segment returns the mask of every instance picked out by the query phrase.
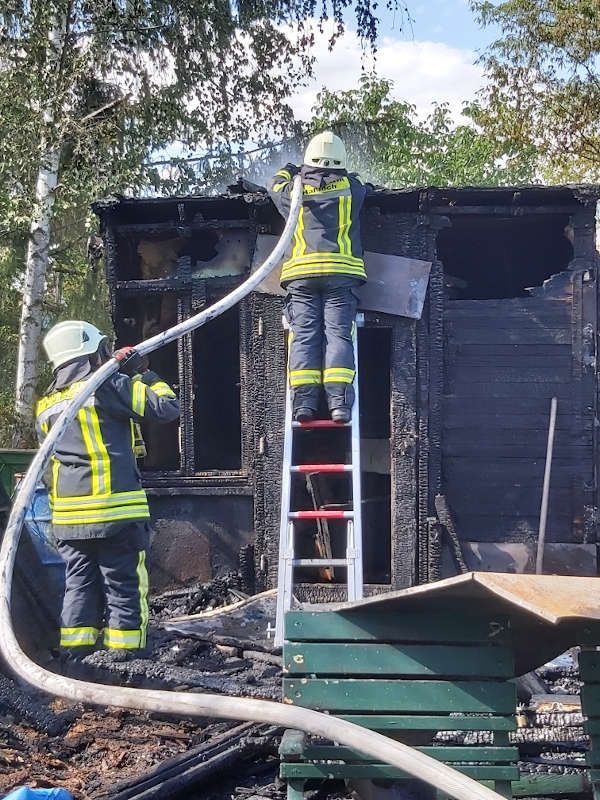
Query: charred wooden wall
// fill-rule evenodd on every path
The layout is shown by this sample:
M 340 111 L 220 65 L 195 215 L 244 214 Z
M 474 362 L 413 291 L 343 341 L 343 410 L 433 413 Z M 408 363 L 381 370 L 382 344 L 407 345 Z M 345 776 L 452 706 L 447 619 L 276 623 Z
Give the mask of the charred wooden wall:
M 457 571 L 446 546 L 440 553 L 440 529 L 435 518 L 435 495 L 444 494 L 453 513 L 467 562 L 473 569 L 529 570 L 536 535 L 550 397 L 559 397 L 559 420 L 551 483 L 548 568 L 556 572 L 596 573 L 596 342 L 597 264 L 594 237 L 595 188 L 540 188 L 524 190 L 420 190 L 377 193 L 365 209 L 363 225 L 365 248 L 433 262 L 424 316 L 420 321 L 368 312 L 360 336 L 363 444 L 380 447 L 382 437 L 389 438 L 388 499 L 375 498 L 378 514 L 389 514 L 387 527 L 366 503 L 363 508 L 368 591 L 411 585 Z M 199 356 L 199 346 L 220 348 L 216 329 L 205 328 L 207 339 L 184 338 L 169 353 L 157 354 L 154 366 L 177 384 L 182 404 L 180 445 L 167 460 L 167 445 L 148 432 L 151 453 L 143 471 L 154 515 L 156 579 L 164 584 L 237 566 L 237 551 L 253 544 L 256 589 L 276 584 L 285 378 L 285 347 L 280 298 L 253 293 L 232 316 L 239 342 L 239 371 L 224 375 L 239 390 L 239 433 L 228 428 L 225 413 L 211 431 L 205 420 L 233 400 L 208 402 L 202 380 L 214 380 L 203 372 L 218 367 L 218 354 Z M 212 302 L 242 280 L 250 265 L 257 232 L 279 234 L 283 223 L 270 204 L 255 194 L 228 197 L 114 201 L 96 206 L 102 221 L 115 328 L 121 344 L 145 338 L 149 327 L 163 328 Z M 390 398 L 387 428 L 371 417 L 369 392 L 384 372 Z M 211 461 L 218 448 L 220 430 L 227 451 L 239 437 L 239 463 Z M 304 589 L 310 597 L 338 597 L 341 588 L 317 583 Z M 366 494 L 380 495 L 385 478 L 364 474 Z M 511 242 L 501 260 L 498 242 Z M 164 432 L 172 449 L 176 431 Z

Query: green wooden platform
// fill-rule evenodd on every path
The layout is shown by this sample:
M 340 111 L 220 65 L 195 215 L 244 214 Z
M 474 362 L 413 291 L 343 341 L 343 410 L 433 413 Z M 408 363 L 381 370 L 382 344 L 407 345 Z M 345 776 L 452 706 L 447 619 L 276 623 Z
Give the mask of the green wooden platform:
M 515 729 L 516 690 L 509 679 L 515 676 L 513 655 L 509 646 L 509 625 L 506 617 L 483 615 L 465 609 L 461 615 L 426 611 L 402 615 L 364 607 L 355 611 L 289 612 L 286 619 L 283 692 L 284 702 L 333 713 L 345 719 L 413 744 L 418 736 L 419 749 L 479 781 L 490 782 L 498 793 L 512 798 L 511 783 L 519 780 L 518 749 L 509 745 L 508 732 Z M 351 749 L 317 741 L 297 731 L 286 731 L 281 744 L 281 775 L 288 783 L 288 800 L 301 800 L 307 781 L 352 778 L 405 780 L 412 777 L 387 764 L 379 763 Z M 432 741 L 437 731 L 483 731 L 493 732 L 493 746 L 432 746 Z

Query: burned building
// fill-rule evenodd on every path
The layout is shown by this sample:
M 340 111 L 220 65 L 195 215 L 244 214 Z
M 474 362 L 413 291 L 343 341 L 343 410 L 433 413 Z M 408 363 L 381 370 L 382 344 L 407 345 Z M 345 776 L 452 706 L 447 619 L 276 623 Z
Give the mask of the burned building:
M 362 216 L 365 249 L 432 262 L 422 319 L 368 311 L 359 335 L 365 584 L 367 591 L 404 587 L 455 573 L 462 558 L 473 570 L 533 571 L 551 398 L 558 399 L 558 424 L 553 453 L 545 565 L 549 573 L 597 575 L 597 384 L 596 351 L 598 290 L 595 234 L 598 187 L 537 187 L 381 190 L 368 199 Z M 255 292 L 227 313 L 151 356 L 151 367 L 178 388 L 182 408 L 180 424 L 146 431 L 147 455 L 141 465 L 154 519 L 154 581 L 159 585 L 192 578 L 206 579 L 219 570 L 236 567 L 241 553 L 243 570 L 258 590 L 276 583 L 286 358 L 281 297 Z M 284 223 L 267 198 L 234 189 L 226 196 L 109 200 L 95 205 L 102 225 L 114 324 L 119 345 L 132 344 L 168 327 L 224 296 L 248 274 L 260 235 L 279 235 Z M 343 493 L 332 477 L 329 484 L 296 486 L 298 504 L 339 506 Z M 438 521 L 441 494 L 454 520 L 459 540 L 452 543 Z M 309 445 L 316 453 L 325 446 L 316 434 Z M 336 597 L 335 575 L 326 592 Z M 323 586 L 322 574 L 306 577 Z M 334 549 L 339 535 L 331 530 Z

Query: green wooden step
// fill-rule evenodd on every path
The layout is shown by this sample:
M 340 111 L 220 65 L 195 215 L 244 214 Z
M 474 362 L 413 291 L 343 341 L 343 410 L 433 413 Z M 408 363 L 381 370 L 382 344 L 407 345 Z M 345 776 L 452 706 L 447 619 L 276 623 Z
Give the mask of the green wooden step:
M 449 762 L 475 762 L 516 763 L 518 759 L 518 748 L 513 747 L 469 746 L 428 746 L 415 748 L 422 752 L 440 761 Z M 318 745 L 308 744 L 304 748 L 300 757 L 306 761 L 315 761 L 338 760 L 349 762 L 353 761 L 375 763 L 372 757 L 363 754 L 351 748 L 333 745 Z M 285 756 L 285 751 L 280 748 L 280 755 Z M 298 757 L 297 753 L 293 752 L 294 759 Z
M 420 614 L 414 613 L 400 614 L 396 612 L 365 608 L 344 612 L 325 612 L 291 611 L 285 615 L 285 638 L 290 641 L 350 641 L 453 643 L 489 643 L 501 645 L 508 629 L 508 620 L 503 617 L 496 617 L 492 620 L 486 617 L 469 614 L 466 620 L 462 614 Z
M 327 644 L 317 643 L 286 643 L 283 654 L 285 672 L 295 675 L 304 674 L 361 675 L 407 675 L 416 676 L 508 678 L 514 676 L 514 665 L 511 651 L 505 647 L 473 646 L 390 644 L 353 644 L 328 642 Z
M 513 711 L 513 715 L 504 717 L 496 716 L 466 716 L 462 715 L 450 716 L 415 715 L 405 716 L 397 715 L 363 714 L 338 715 L 342 719 L 372 730 L 383 731 L 429 730 L 434 731 L 514 731 L 517 727 Z
M 581 650 L 578 659 L 580 676 L 581 680 L 587 683 L 600 683 L 600 651 Z
M 512 782 L 512 794 L 514 798 L 539 796 L 544 797 L 554 797 L 564 795 L 583 796 L 585 792 L 589 790 L 589 782 L 586 775 L 583 771 L 579 774 L 557 774 L 523 775 L 517 780 Z M 493 781 L 485 781 L 481 783 L 489 788 L 494 789 Z
M 581 690 L 581 699 L 582 711 L 585 716 L 592 717 L 600 717 L 600 684 L 584 684 Z
M 287 679 L 283 680 L 284 702 L 318 710 L 339 711 L 352 711 L 432 712 L 486 712 L 500 714 L 514 713 L 516 706 L 516 690 L 514 685 L 504 682 L 482 681 L 393 680 L 361 679 Z
M 314 778 L 331 779 L 357 778 L 380 779 L 405 779 L 414 777 L 395 767 L 379 764 L 322 764 L 283 762 L 280 765 L 280 777 L 285 778 L 301 778 L 310 779 Z M 463 766 L 456 766 L 457 771 L 476 780 L 516 780 L 519 776 L 519 769 L 515 766 Z

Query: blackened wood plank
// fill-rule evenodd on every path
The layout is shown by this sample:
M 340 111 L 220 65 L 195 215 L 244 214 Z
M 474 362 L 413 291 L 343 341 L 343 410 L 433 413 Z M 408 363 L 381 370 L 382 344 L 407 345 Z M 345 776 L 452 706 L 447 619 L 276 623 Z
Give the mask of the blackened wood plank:
M 541 487 L 544 470 L 544 458 L 535 459 L 525 458 L 504 459 L 501 463 L 493 459 L 466 457 L 448 457 L 444 462 L 444 486 L 461 489 L 475 481 L 490 485 L 493 491 L 496 486 L 511 485 L 526 487 Z M 583 474 L 589 480 L 593 475 L 593 464 L 590 452 L 589 458 L 577 462 L 567 459 L 553 459 L 552 472 L 552 485 L 556 488 L 565 488 L 570 486 L 572 478 L 577 474 Z
M 538 430 L 548 429 L 548 413 L 511 413 L 507 410 L 503 413 L 488 412 L 479 405 L 477 410 L 474 404 L 465 403 L 463 408 L 457 408 L 453 411 L 447 410 L 444 421 L 444 429 L 463 428 L 471 426 L 475 429 Z M 574 431 L 574 422 L 571 416 L 565 412 L 557 420 L 556 430 Z M 582 419 L 580 426 L 580 431 L 591 431 L 594 423 L 591 414 Z
M 569 384 L 571 366 L 570 362 L 561 361 L 554 366 L 550 365 L 530 366 L 523 368 L 518 365 L 512 366 L 497 366 L 491 365 L 487 368 L 483 366 L 463 366 L 460 362 L 448 364 L 447 377 L 450 387 L 462 384 L 466 389 L 472 382 L 501 383 L 531 384 L 536 383 Z
M 537 359 L 544 361 L 551 359 L 562 359 L 567 360 L 571 358 L 572 349 L 570 344 L 546 344 L 517 342 L 519 343 L 450 343 L 450 357 L 452 362 L 457 359 L 476 362 L 485 362 L 491 365 L 501 363 L 501 359 L 509 358 L 514 362 L 520 363 L 524 360 Z
M 513 516 L 505 511 L 501 516 L 497 514 L 480 515 L 464 514 L 457 515 L 458 524 L 460 525 L 463 548 L 466 542 L 503 543 L 536 542 L 539 529 L 539 514 L 525 516 L 521 515 Z M 549 512 L 547 527 L 547 542 L 559 543 L 582 544 L 583 540 L 581 535 L 574 528 L 571 519 Z
M 448 487 L 448 494 L 451 499 L 452 507 L 459 520 L 465 514 L 494 514 L 516 516 L 534 516 L 539 512 L 541 496 L 541 486 L 538 492 L 532 487 L 516 487 L 504 488 L 489 486 L 484 483 L 475 484 L 452 490 Z M 552 487 L 550 498 L 550 503 L 556 516 L 570 518 L 573 512 L 572 488 L 559 489 Z
M 567 290 L 563 296 L 557 297 L 539 297 L 505 298 L 482 300 L 453 300 L 448 302 L 446 306 L 446 314 L 485 314 L 490 316 L 490 312 L 495 311 L 504 315 L 512 313 L 541 314 L 547 314 L 569 308 L 571 301 L 571 293 Z
M 542 326 L 533 323 L 529 324 L 521 323 L 517 326 L 511 320 L 493 320 L 493 324 L 483 318 L 456 321 L 451 318 L 445 318 L 445 330 L 447 341 L 481 346 L 486 345 L 530 345 L 558 346 L 571 345 L 571 334 L 569 326 L 565 323 L 561 323 L 558 327 Z
M 479 399 L 448 394 L 443 397 L 444 417 L 464 411 L 466 413 L 479 413 L 486 412 L 492 415 L 504 414 L 510 416 L 524 414 L 544 414 L 548 417 L 550 403 L 546 398 L 521 394 L 510 397 L 490 397 L 483 406 Z M 568 415 L 568 406 L 564 405 L 563 415 Z
M 457 397 L 478 398 L 499 398 L 526 397 L 549 398 L 556 396 L 563 401 L 569 401 L 572 396 L 572 387 L 566 383 L 553 383 L 549 382 L 537 383 L 526 383 L 507 380 L 503 382 L 492 382 L 485 380 L 485 376 L 481 376 L 470 384 L 450 380 L 447 387 L 448 393 Z

